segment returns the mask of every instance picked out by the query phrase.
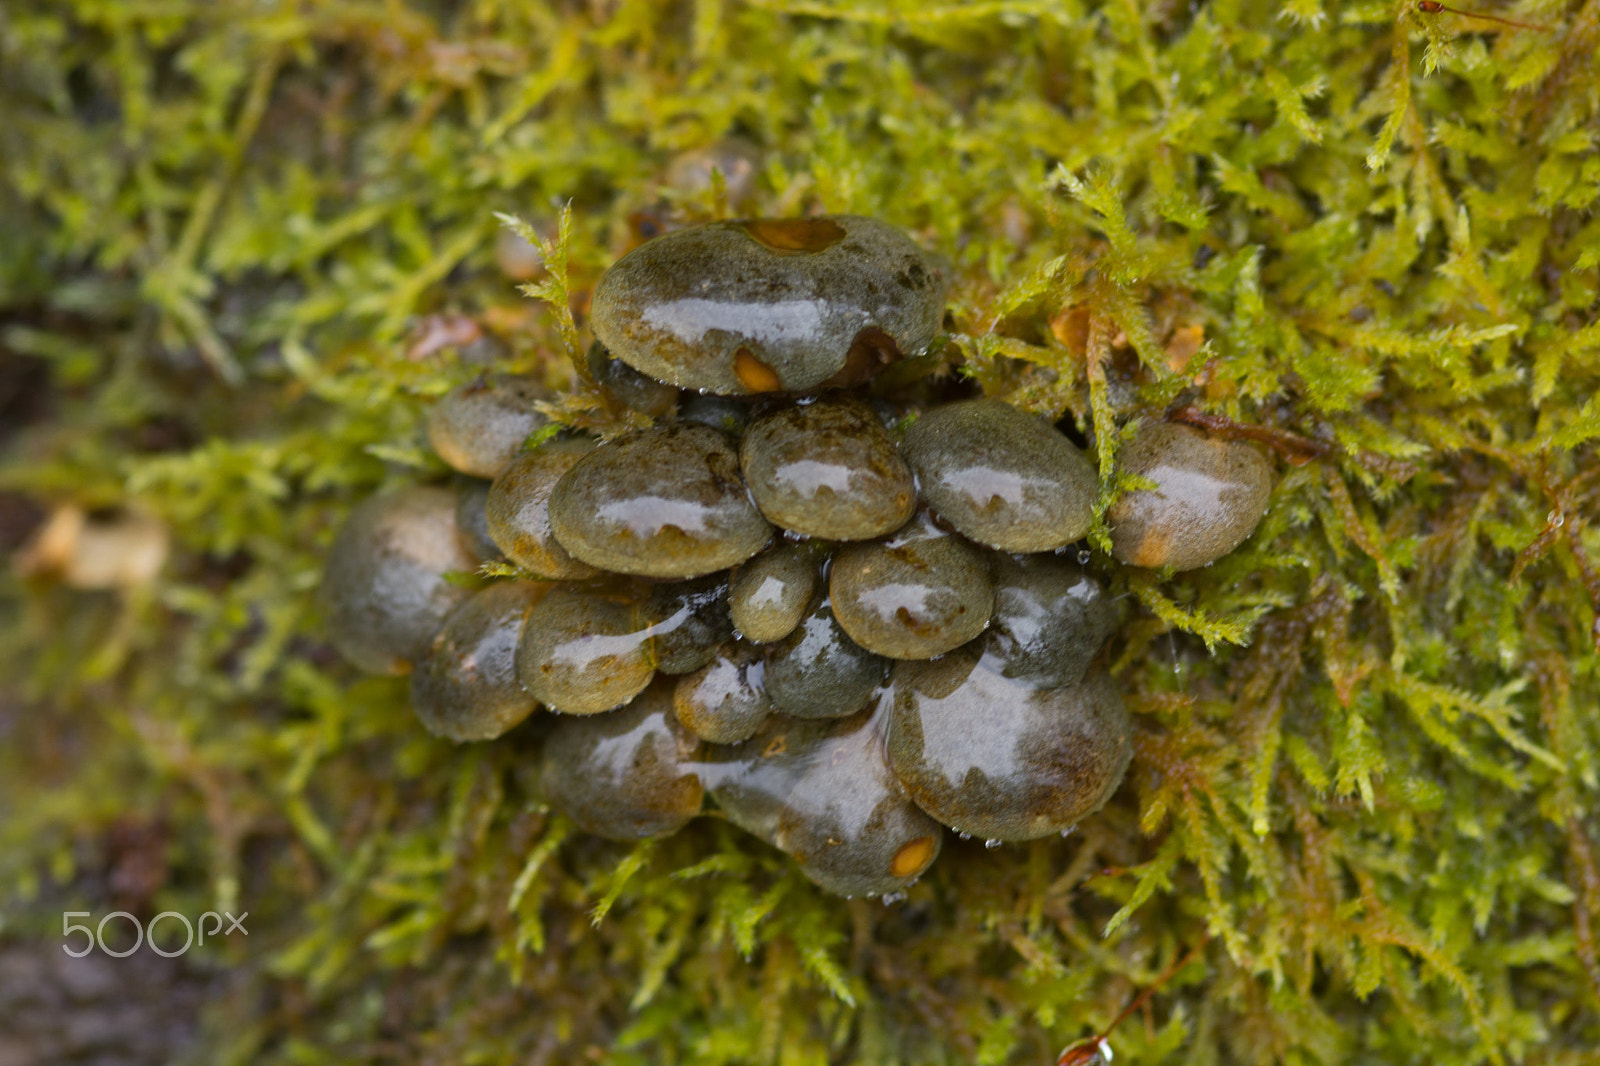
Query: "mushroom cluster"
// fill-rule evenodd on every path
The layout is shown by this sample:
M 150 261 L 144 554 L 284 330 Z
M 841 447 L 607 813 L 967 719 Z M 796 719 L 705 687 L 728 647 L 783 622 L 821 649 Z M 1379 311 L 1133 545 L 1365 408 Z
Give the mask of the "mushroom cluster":
M 330 552 L 321 596 L 331 638 L 347 659 L 370 672 L 410 673 L 413 707 L 430 732 L 459 741 L 497 738 L 542 706 L 557 717 L 543 745 L 541 783 L 547 798 L 587 832 L 627 841 L 674 832 L 707 807 L 786 852 L 815 883 L 842 895 L 885 895 L 903 890 L 938 857 L 944 827 L 1000 842 L 1064 833 L 1114 792 L 1131 757 L 1130 720 L 1100 654 L 1117 623 L 1106 589 L 1082 567 L 1077 543 L 1089 531 L 1100 486 L 1093 463 L 1052 423 L 998 400 L 868 388 L 883 369 L 930 346 L 943 317 L 944 281 L 938 264 L 900 232 L 868 218 L 720 222 L 671 232 L 627 254 L 602 277 L 593 296 L 591 372 L 610 400 L 650 417 L 651 425 L 604 441 L 547 426 L 526 380 L 482 379 L 444 396 L 429 413 L 432 448 L 466 479 L 459 489 L 411 485 L 358 505 Z M 1115 557 L 1134 566 L 1186 568 L 1208 564 L 1246 539 L 1266 508 L 1271 467 L 1251 445 L 1153 421 L 1123 447 L 1123 466 L 1154 486 L 1125 493 L 1108 515 Z M 450 575 L 503 559 L 520 575 L 474 591 Z

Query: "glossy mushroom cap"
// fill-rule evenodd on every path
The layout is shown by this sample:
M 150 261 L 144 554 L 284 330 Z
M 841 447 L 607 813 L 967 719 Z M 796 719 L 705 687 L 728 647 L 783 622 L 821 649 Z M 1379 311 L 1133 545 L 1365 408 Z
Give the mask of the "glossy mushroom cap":
M 1178 423 L 1147 423 L 1118 455 L 1123 469 L 1153 481 L 1157 487 L 1126 492 L 1108 513 L 1114 557 L 1123 562 L 1152 569 L 1170 565 L 1180 571 L 1207 565 L 1237 548 L 1254 530 L 1266 510 L 1272 487 L 1272 469 L 1263 455 L 1247 442 L 1211 436 L 1196 428 Z
M 840 376 L 866 378 L 881 361 L 922 350 L 937 334 L 943 313 L 944 280 L 931 258 L 893 226 L 856 216 L 714 222 L 669 232 L 630 252 L 607 271 L 596 286 L 591 312 L 593 332 L 615 356 L 653 378 L 684 388 L 723 394 L 811 391 Z
M 372 674 L 406 673 L 413 661 L 426 653 L 445 616 L 472 591 L 448 581 L 447 572 L 471 572 L 479 564 L 455 526 L 456 496 L 447 488 L 412 486 L 376 495 L 355 507 L 336 538 L 326 563 L 319 596 L 331 641 L 345 658 Z

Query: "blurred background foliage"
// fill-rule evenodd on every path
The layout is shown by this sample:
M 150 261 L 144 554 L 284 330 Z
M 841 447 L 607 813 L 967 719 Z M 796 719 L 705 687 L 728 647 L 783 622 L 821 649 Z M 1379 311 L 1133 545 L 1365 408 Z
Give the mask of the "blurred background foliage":
M 146 1013 L 199 1012 L 184 1041 L 149 1059 L 215 1062 L 1040 1063 L 1095 1030 L 1187 950 L 1201 952 L 1114 1035 L 1120 1062 L 1591 1062 L 1600 1038 L 1596 625 L 1600 516 L 1600 0 L 1526 0 L 1491 10 L 1530 29 L 1387 2 L 1046 0 L 10 0 L 0 11 L 0 540 L 14 563 L 0 575 L 0 960 L 57 951 L 61 910 L 250 911 L 249 933 L 184 956 L 185 995 L 145 992 Z M 1175 577 L 1102 570 L 1131 611 L 1112 653 L 1139 723 L 1136 762 L 1116 799 L 1070 838 L 990 849 L 952 838 L 933 872 L 899 905 L 823 897 L 773 851 L 713 820 L 634 850 L 590 840 L 537 803 L 537 719 L 490 746 L 430 740 L 410 717 L 403 680 L 360 678 L 328 651 L 310 596 L 334 529 L 356 499 L 388 482 L 444 475 L 419 432 L 426 401 L 491 365 L 567 378 L 556 320 L 514 286 L 543 276 L 536 255 L 500 230 L 495 212 L 517 213 L 548 236 L 570 203 L 568 301 L 580 325 L 594 278 L 615 257 L 662 226 L 724 214 L 847 211 L 888 218 L 949 259 L 955 281 L 942 362 L 1024 407 L 1075 421 L 1112 474 L 1120 426 L 1179 404 L 1280 434 L 1279 480 L 1270 514 L 1248 546 L 1208 569 Z M 88 1056 L 94 1042 L 31 1032 L 0 981 L 0 1047 Z

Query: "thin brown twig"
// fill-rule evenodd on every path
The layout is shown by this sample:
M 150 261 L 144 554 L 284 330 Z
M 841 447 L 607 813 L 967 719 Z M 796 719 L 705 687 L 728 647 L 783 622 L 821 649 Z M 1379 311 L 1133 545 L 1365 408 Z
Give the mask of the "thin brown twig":
M 1447 6 L 1434 0 L 1417 0 L 1417 10 L 1426 14 L 1448 13 L 1467 18 L 1493 22 L 1513 27 L 1541 32 L 1552 32 L 1550 27 L 1513 20 L 1490 14 L 1464 11 Z

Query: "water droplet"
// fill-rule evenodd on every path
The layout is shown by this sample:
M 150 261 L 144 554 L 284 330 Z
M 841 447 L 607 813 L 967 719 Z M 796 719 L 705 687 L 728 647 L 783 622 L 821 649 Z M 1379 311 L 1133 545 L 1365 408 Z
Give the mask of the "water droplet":
M 902 902 L 907 898 L 906 892 L 894 892 L 892 893 L 885 893 L 881 898 L 884 905 L 889 906 Z
M 1080 565 L 1086 565 L 1090 562 L 1092 555 L 1090 551 L 1085 549 L 1079 551 L 1077 558 Z
M 990 838 L 985 840 L 984 845 L 986 849 L 993 849 L 999 847 L 1003 842 L 997 838 Z
M 1060 836 L 1065 838 L 1076 832 L 1076 825 L 1073 825 L 1061 830 Z
M 958 832 L 959 838 L 962 840 L 971 840 L 971 834 L 966 832 Z
M 1553 509 L 1547 515 L 1547 524 L 1555 528 L 1561 528 L 1564 524 L 1564 514 L 1558 509 Z

